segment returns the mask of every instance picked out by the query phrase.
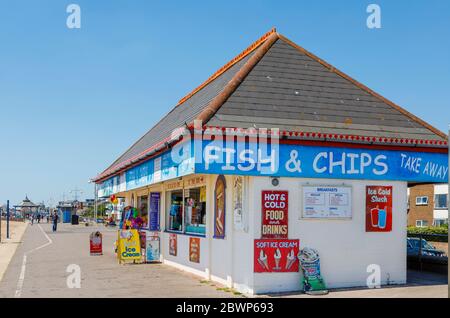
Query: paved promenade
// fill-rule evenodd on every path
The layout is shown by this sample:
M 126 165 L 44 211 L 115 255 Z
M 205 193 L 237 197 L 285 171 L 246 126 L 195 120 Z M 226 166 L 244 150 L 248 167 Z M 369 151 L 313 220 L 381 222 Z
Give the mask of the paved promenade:
M 17 248 L 21 243 L 22 238 L 25 232 L 28 223 L 20 222 L 10 222 L 10 239 L 7 239 L 7 233 L 6 220 L 2 220 L 1 225 L 0 255 L 0 282 L 4 274 L 7 269 L 10 262 L 13 257 L 15 252 Z
M 93 227 L 76 226 L 60 224 L 57 233 L 52 233 L 50 224 L 33 225 L 29 225 L 23 239 L 23 243 L 18 248 L 0 284 L 0 297 L 55 297 L 59 298 L 76 297 L 184 297 L 215 297 L 219 298 L 236 296 L 231 293 L 220 290 L 220 286 L 202 282 L 199 278 L 164 265 L 156 264 L 126 265 L 118 265 L 113 250 L 113 243 L 116 236 L 116 231 L 101 227 L 104 243 L 104 256 L 89 256 L 89 234 L 93 231 Z M 77 264 L 81 270 L 81 288 L 67 288 L 67 279 L 70 274 L 65 271 L 70 264 Z
M 13 256 L 12 246 L 17 249 L 0 283 L 0 297 L 54 297 L 58 298 L 79 297 L 114 297 L 127 298 L 142 297 L 219 298 L 242 297 L 218 285 L 202 281 L 197 277 L 165 265 L 159 264 L 118 265 L 113 250 L 113 245 L 117 231 L 100 226 L 104 242 L 104 256 L 89 256 L 89 235 L 94 229 L 93 227 L 75 226 L 60 223 L 57 234 L 51 231 L 51 225 L 46 223 L 25 226 L 25 223 L 15 228 L 16 244 L 10 244 L 8 255 Z M 325 297 L 341 297 L 345 298 L 374 297 L 447 297 L 447 276 L 414 272 L 408 272 L 408 286 L 383 288 L 374 290 L 364 289 L 356 289 L 333 291 Z M 66 281 L 70 274 L 66 270 L 73 263 L 81 268 L 81 288 L 69 288 Z M 299 293 L 278 295 L 262 295 L 259 297 L 312 297 Z M 0 250 L 2 260 L 6 249 L 2 246 Z M 20 231 L 25 231 L 24 237 L 20 239 Z

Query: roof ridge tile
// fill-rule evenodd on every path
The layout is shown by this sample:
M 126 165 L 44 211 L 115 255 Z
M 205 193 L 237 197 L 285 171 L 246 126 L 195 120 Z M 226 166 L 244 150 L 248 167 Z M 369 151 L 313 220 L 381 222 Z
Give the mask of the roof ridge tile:
M 179 101 L 177 107 L 189 99 L 203 88 L 209 84 L 226 71 L 230 68 L 248 55 L 259 47 L 263 43 L 267 40 L 269 36 L 276 32 L 276 28 L 272 28 L 269 32 L 266 33 L 260 38 L 254 42 L 248 47 L 243 51 L 219 69 L 204 82 L 193 90 Z

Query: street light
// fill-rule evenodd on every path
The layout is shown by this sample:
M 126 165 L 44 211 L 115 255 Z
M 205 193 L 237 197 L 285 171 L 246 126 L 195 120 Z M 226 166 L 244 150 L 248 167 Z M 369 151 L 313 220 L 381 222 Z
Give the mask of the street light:
M 98 183 L 94 182 L 94 220 L 96 225 L 98 225 L 97 222 L 97 208 L 98 210 L 97 203 L 98 199 L 97 184 Z M 93 183 L 93 181 L 91 180 L 89 180 L 89 183 Z

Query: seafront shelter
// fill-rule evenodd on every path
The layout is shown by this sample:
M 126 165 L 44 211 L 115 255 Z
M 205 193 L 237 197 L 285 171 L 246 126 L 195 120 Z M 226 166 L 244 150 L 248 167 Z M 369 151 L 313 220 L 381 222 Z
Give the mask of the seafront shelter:
M 40 207 L 40 205 L 34 203 L 29 199 L 27 195 L 26 195 L 25 199 L 20 204 L 16 205 L 14 205 L 14 209 L 16 209 L 20 210 L 20 212 L 23 218 L 26 219 L 30 218 L 30 216 L 38 212 Z

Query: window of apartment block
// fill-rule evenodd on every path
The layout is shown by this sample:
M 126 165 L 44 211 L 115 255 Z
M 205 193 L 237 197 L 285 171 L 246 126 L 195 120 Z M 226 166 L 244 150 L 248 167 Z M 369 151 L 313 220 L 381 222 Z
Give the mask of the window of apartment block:
M 428 221 L 424 220 L 416 220 L 416 227 L 424 227 L 428 226 Z
M 416 199 L 416 204 L 417 206 L 422 205 L 428 205 L 428 197 L 426 196 L 417 196 Z
M 447 209 L 447 194 L 436 194 L 435 196 L 434 205 L 435 209 Z
M 448 219 L 434 219 L 433 222 L 433 226 L 439 227 L 444 225 L 448 223 Z

